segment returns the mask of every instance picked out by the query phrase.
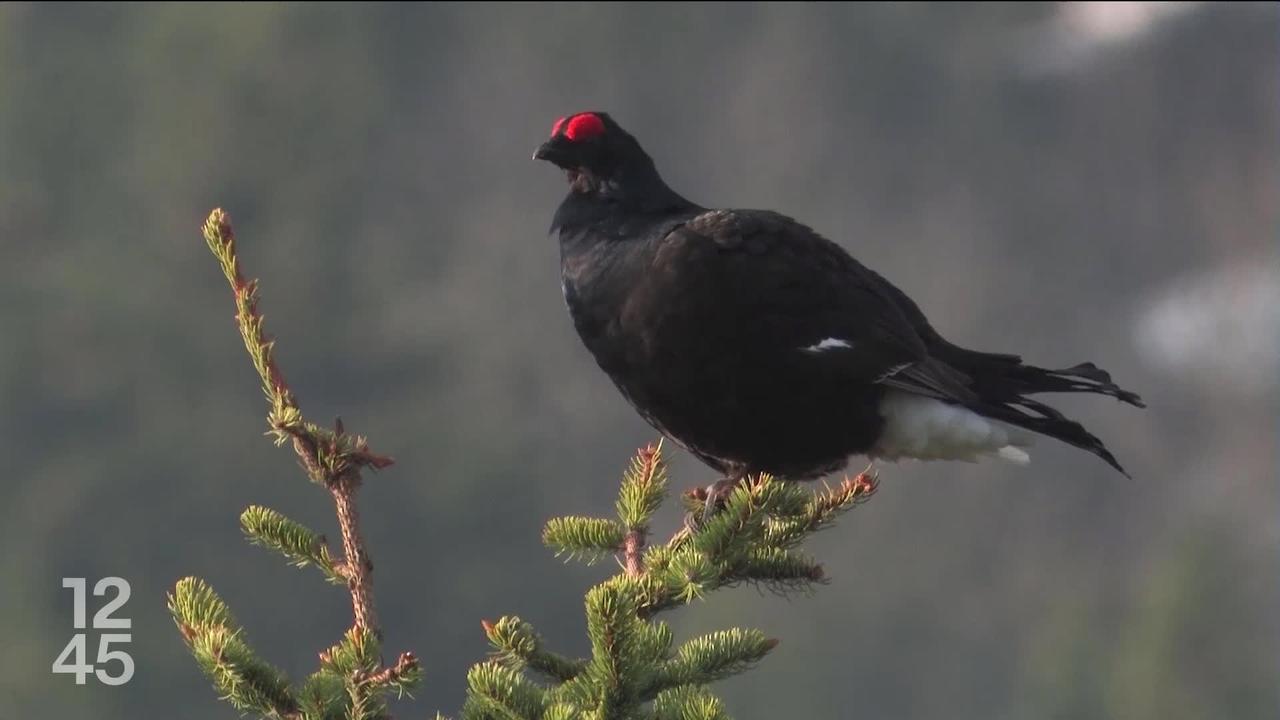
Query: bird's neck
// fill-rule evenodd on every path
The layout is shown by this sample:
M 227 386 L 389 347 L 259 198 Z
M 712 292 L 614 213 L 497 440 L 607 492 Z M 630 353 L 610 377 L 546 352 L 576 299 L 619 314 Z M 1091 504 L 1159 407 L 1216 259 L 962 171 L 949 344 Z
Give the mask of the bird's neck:
M 640 277 L 627 268 L 648 267 L 644 257 L 656 251 L 659 241 L 674 228 L 704 210 L 671 190 L 653 170 L 648 173 L 623 174 L 615 173 L 595 191 L 583 192 L 571 191 L 557 210 L 552 227 L 559 240 L 563 288 L 570 313 L 584 338 L 595 338 L 616 314 L 632 284 Z
M 637 221 L 658 219 L 671 214 L 681 214 L 698 207 L 671 189 L 659 175 L 651 160 L 646 157 L 636 162 L 617 168 L 606 178 L 586 176 L 575 184 L 556 212 L 551 230 L 560 232 L 562 239 L 567 235 L 580 235 L 585 232 L 603 237 L 622 237 L 634 232 Z

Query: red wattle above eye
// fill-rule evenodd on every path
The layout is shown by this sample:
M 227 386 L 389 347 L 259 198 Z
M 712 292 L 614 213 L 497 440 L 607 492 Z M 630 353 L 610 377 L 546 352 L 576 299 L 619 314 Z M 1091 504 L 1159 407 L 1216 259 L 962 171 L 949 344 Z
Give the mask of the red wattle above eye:
M 565 117 L 560 117 L 554 124 L 551 133 L 551 137 L 556 136 L 559 132 L 566 119 Z
M 565 134 L 568 139 L 576 141 L 588 139 L 603 134 L 605 130 L 604 124 L 600 117 L 591 113 L 584 113 L 573 117 L 569 122 Z

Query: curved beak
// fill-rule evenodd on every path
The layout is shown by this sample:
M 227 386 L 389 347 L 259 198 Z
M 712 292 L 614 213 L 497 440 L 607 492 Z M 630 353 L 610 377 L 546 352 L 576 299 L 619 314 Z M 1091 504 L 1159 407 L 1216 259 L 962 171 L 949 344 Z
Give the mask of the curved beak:
M 531 159 L 548 161 L 561 166 L 562 161 L 568 160 L 567 143 L 559 135 L 548 140 L 538 147 Z

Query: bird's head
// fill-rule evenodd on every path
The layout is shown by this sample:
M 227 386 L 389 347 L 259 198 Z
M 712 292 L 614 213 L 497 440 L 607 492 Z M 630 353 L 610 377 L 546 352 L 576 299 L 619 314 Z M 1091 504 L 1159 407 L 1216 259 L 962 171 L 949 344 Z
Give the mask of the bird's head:
M 630 180 L 646 180 L 657 175 L 652 161 L 633 136 L 620 127 L 606 112 L 583 112 L 559 118 L 553 125 L 550 138 L 537 149 L 532 158 L 550 162 L 566 171 L 571 191 L 581 194 L 607 192 L 618 189 Z

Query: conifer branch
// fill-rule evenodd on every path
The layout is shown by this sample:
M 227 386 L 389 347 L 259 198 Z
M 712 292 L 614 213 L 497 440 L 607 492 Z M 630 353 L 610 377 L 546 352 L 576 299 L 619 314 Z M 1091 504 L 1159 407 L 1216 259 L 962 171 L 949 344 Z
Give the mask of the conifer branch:
M 292 720 L 299 717 L 299 706 L 282 672 L 261 660 L 243 639 L 243 631 L 234 621 L 225 603 L 207 584 L 197 578 L 189 577 L 179 581 L 168 597 L 168 606 L 190 651 L 225 700 L 238 710 L 256 712 L 266 717 Z
M 643 571 L 643 550 L 647 540 L 650 519 L 665 498 L 667 485 L 665 466 L 661 461 L 661 440 L 655 445 L 649 445 L 639 451 L 624 477 L 617 505 L 618 516 L 626 531 L 621 548 L 624 555 L 624 567 L 628 576 L 639 577 Z
M 821 565 L 809 557 L 777 547 L 751 548 L 733 570 L 733 575 L 749 582 L 760 582 L 775 588 L 786 590 L 824 581 L 825 575 Z
M 192 578 L 180 581 L 170 597 L 169 608 L 195 658 L 227 700 L 238 708 L 277 718 L 384 720 L 389 717 L 383 695 L 405 693 L 421 679 L 421 666 L 413 653 L 401 653 L 394 665 L 383 667 L 371 576 L 373 567 L 360 531 L 357 497 L 364 469 L 379 470 L 392 464 L 392 458 L 372 453 L 365 438 L 347 433 L 339 419 L 331 431 L 305 419 L 274 357 L 274 340 L 266 334 L 258 303 L 258 281 L 244 278 L 236 251 L 236 239 L 226 213 L 216 208 L 204 224 L 203 234 L 233 292 L 238 330 L 260 380 L 268 405 L 268 432 L 280 446 L 289 440 L 310 481 L 325 486 L 333 499 L 342 541 L 342 558 L 334 558 L 323 537 L 272 509 L 252 505 L 241 516 L 241 526 L 252 542 L 277 550 L 296 566 L 315 565 L 330 581 L 346 585 L 351 596 L 353 623 L 340 642 L 320 655 L 321 667 L 295 692 L 280 673 L 256 658 L 231 620 L 225 605 L 203 582 Z
M 665 691 L 657 696 L 654 705 L 654 720 L 728 720 L 728 716 L 719 699 L 712 695 L 703 687 L 684 685 Z
M 531 719 L 540 718 L 546 707 L 546 694 L 542 689 L 524 679 L 521 675 L 496 663 L 486 662 L 474 666 L 467 675 L 468 697 L 462 711 L 462 720 L 478 720 L 482 718 Z
M 743 630 L 734 628 L 690 640 L 678 649 L 674 658 L 664 664 L 660 675 L 655 678 L 655 684 L 664 688 L 686 685 L 703 685 L 741 673 L 760 660 L 778 644 L 778 640 L 766 638 L 759 630 Z
M 586 624 L 592 655 L 576 661 L 550 652 L 530 625 L 513 616 L 482 625 L 495 649 L 494 657 L 473 669 L 462 720 L 516 719 L 521 720 L 618 720 L 638 718 L 657 720 L 727 720 L 724 707 L 704 686 L 750 669 L 778 644 L 759 631 L 733 628 L 695 638 L 674 649 L 670 627 L 653 619 L 656 614 L 696 600 L 717 589 L 743 583 L 759 583 L 780 592 L 808 588 L 825 580 L 821 565 L 797 551 L 802 541 L 869 497 L 876 488 L 874 475 L 865 474 L 817 492 L 765 475 L 744 477 L 725 497 L 720 508 L 697 527 L 687 526 L 664 544 L 647 544 L 650 519 L 666 495 L 667 479 L 659 445 L 641 449 L 623 476 L 617 507 L 617 519 L 568 517 L 551 519 L 544 528 L 543 541 L 558 552 L 593 560 L 610 553 L 623 553 L 622 571 L 589 590 L 586 597 Z M 698 513 L 704 508 L 706 492 L 694 491 L 682 499 Z M 521 672 L 532 670 L 551 681 L 547 688 L 523 679 Z
M 518 671 L 526 667 L 554 680 L 564 682 L 578 676 L 585 668 L 587 662 L 568 658 L 544 649 L 542 639 L 529 624 L 514 616 L 507 616 L 494 623 L 482 620 L 482 626 L 495 650 L 495 660 L 510 669 Z
M 340 419 L 331 432 L 304 420 L 295 398 L 275 360 L 274 341 L 265 331 L 265 320 L 258 308 L 258 280 L 245 280 L 236 251 L 236 238 L 228 216 L 220 209 L 214 209 L 203 227 L 205 240 L 221 267 L 232 289 L 237 309 L 236 321 L 246 348 L 257 372 L 270 407 L 268 423 L 279 444 L 290 438 L 301 463 L 312 480 L 327 487 L 333 497 L 342 537 L 344 557 L 336 567 L 346 580 L 352 597 L 353 615 L 356 626 L 377 631 L 376 613 L 373 603 L 371 579 L 372 565 L 360 533 L 356 494 L 361 483 L 360 471 L 364 468 L 382 469 L 392 464 L 392 459 L 371 453 L 364 438 L 346 434 Z
M 642 448 L 633 459 L 631 465 L 625 473 L 616 507 L 620 521 L 629 529 L 647 532 L 650 519 L 666 497 L 668 483 L 665 465 L 662 459 L 662 441 Z
M 551 519 L 545 526 L 543 533 L 543 542 L 559 554 L 575 559 L 580 559 L 590 564 L 621 551 L 628 531 L 615 520 L 602 518 L 564 517 Z
M 376 687 L 394 689 L 398 695 L 404 695 L 421 680 L 421 664 L 413 653 L 405 651 L 401 653 L 395 664 L 365 678 L 364 682 Z
M 869 498 L 878 487 L 878 475 L 869 467 L 853 478 L 845 477 L 838 486 L 814 494 L 802 511 L 795 516 L 773 520 L 767 532 L 767 539 L 770 545 L 781 547 L 792 547 L 813 532 L 826 528 L 842 513 Z
M 338 584 L 346 584 L 346 578 L 331 554 L 324 537 L 271 509 L 256 505 L 248 507 L 241 515 L 241 526 L 251 542 L 278 551 L 297 567 L 314 566 L 322 571 L 329 581 Z

